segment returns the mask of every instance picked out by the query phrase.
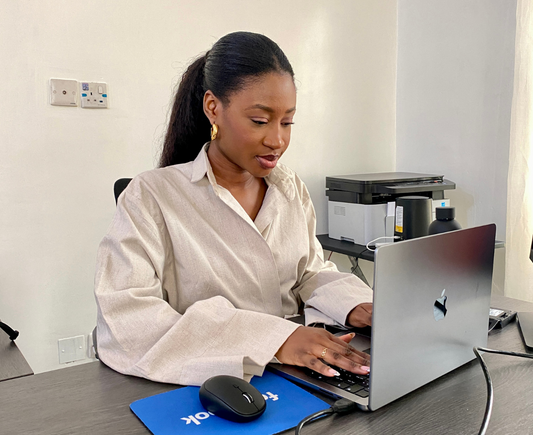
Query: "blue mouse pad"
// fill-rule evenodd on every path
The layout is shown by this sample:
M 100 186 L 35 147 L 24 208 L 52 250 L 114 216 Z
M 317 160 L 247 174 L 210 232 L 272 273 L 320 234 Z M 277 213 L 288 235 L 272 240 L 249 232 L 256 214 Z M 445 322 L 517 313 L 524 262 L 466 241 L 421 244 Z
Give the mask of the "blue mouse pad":
M 185 387 L 139 400 L 132 403 L 129 407 L 154 435 L 192 433 L 199 435 L 208 434 L 260 434 L 271 435 L 294 427 L 304 418 L 313 413 L 329 408 L 328 404 L 283 378 L 270 372 L 265 371 L 262 377 L 253 377 L 251 384 L 257 388 L 263 395 L 266 401 L 266 410 L 262 416 L 255 420 L 245 423 L 236 423 L 220 418 L 209 413 L 204 409 L 199 400 L 199 387 Z

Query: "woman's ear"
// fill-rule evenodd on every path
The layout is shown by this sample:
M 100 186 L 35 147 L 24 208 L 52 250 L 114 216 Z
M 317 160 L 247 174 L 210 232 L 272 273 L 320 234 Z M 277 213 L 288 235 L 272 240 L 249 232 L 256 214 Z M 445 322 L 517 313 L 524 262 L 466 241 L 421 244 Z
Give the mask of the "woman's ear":
M 211 124 L 215 123 L 221 107 L 221 102 L 209 89 L 204 95 L 203 106 L 204 112 Z

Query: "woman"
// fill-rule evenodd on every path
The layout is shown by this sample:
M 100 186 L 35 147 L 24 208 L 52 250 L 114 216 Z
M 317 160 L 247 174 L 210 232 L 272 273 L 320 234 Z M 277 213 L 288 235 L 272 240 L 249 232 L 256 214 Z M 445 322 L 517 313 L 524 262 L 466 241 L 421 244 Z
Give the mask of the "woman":
M 297 176 L 278 161 L 288 147 L 296 104 L 296 93 L 291 65 L 279 47 L 265 36 L 239 31 L 221 38 L 206 55 L 199 58 L 186 71 L 178 89 L 159 168 L 137 176 L 120 197 L 112 227 L 99 247 L 95 291 L 98 308 L 98 350 L 100 359 L 117 371 L 158 381 L 197 386 L 213 375 L 226 374 L 247 378 L 262 374 L 265 365 L 272 361 L 309 367 L 328 376 L 339 374 L 327 364 L 332 364 L 360 374 L 368 373 L 368 356 L 349 347 L 350 334 L 339 339 L 323 329 L 299 326 L 283 318 L 298 313 L 301 302 L 305 302 L 306 322 L 363 326 L 370 324 L 372 291 L 353 275 L 338 272 L 333 264 L 323 260 L 321 247 L 315 236 L 315 214 L 307 189 Z

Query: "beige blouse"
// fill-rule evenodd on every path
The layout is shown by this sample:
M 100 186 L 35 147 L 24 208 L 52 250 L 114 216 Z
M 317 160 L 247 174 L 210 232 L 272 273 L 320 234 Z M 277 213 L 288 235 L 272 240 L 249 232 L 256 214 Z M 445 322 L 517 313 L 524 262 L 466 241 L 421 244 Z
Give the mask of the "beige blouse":
M 148 171 L 136 177 L 120 197 L 113 222 L 98 251 L 95 290 L 98 312 L 98 350 L 100 359 L 116 371 L 157 381 L 188 385 L 200 385 L 211 376 L 225 374 L 248 378 L 260 374 L 297 325 L 283 318 L 297 313 L 301 300 L 306 303 L 306 322 L 344 323 L 347 315 L 357 304 L 372 301 L 372 291 L 355 276 L 338 272 L 333 262 L 324 262 L 321 246 L 315 236 L 315 215 L 308 191 L 302 181 L 288 168 L 280 163 L 266 179 L 268 189 L 257 218 L 253 222 L 230 192 L 217 184 L 207 157 L 207 143 L 194 162 Z

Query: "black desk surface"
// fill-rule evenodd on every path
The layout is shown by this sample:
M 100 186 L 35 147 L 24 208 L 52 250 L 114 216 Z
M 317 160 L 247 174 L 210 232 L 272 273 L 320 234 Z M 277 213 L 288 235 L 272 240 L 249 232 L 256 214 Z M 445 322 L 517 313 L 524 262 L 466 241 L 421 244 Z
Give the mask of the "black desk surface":
M 360 258 L 370 261 L 374 261 L 374 251 L 367 250 L 366 246 L 346 241 L 337 240 L 337 239 L 330 238 L 328 234 L 321 234 L 316 236 L 321 244 L 323 249 L 330 251 L 339 253 L 353 257 Z M 500 241 L 495 241 L 495 247 L 498 248 L 504 247 L 504 242 Z
M 64 434 L 150 434 L 129 409 L 129 404 L 138 399 L 174 389 L 175 385 L 161 384 L 119 374 L 97 362 L 26 377 L 0 382 L 0 433 L 4 435 L 19 434 L 59 435 Z M 486 388 L 482 372 L 477 362 L 473 361 L 407 396 L 372 413 L 356 412 L 349 415 L 329 417 L 306 425 L 302 435 L 349 434 L 357 435 L 442 434 L 478 434 L 485 406 Z M 490 435 L 533 434 L 533 364 L 531 360 L 489 354 L 485 357 L 494 382 L 495 398 L 493 414 L 488 431 Z M 489 347 L 524 352 L 525 348 L 515 322 L 501 330 L 494 330 L 489 337 Z M 493 297 L 493 306 L 513 310 L 533 311 L 533 304 L 502 297 Z M 398 373 L 403 377 L 409 373 Z
M 355 244 L 351 242 L 338 240 L 329 237 L 327 234 L 316 235 L 324 250 L 335 252 L 354 257 L 364 259 L 370 261 L 374 261 L 374 252 L 366 249 L 364 245 Z

